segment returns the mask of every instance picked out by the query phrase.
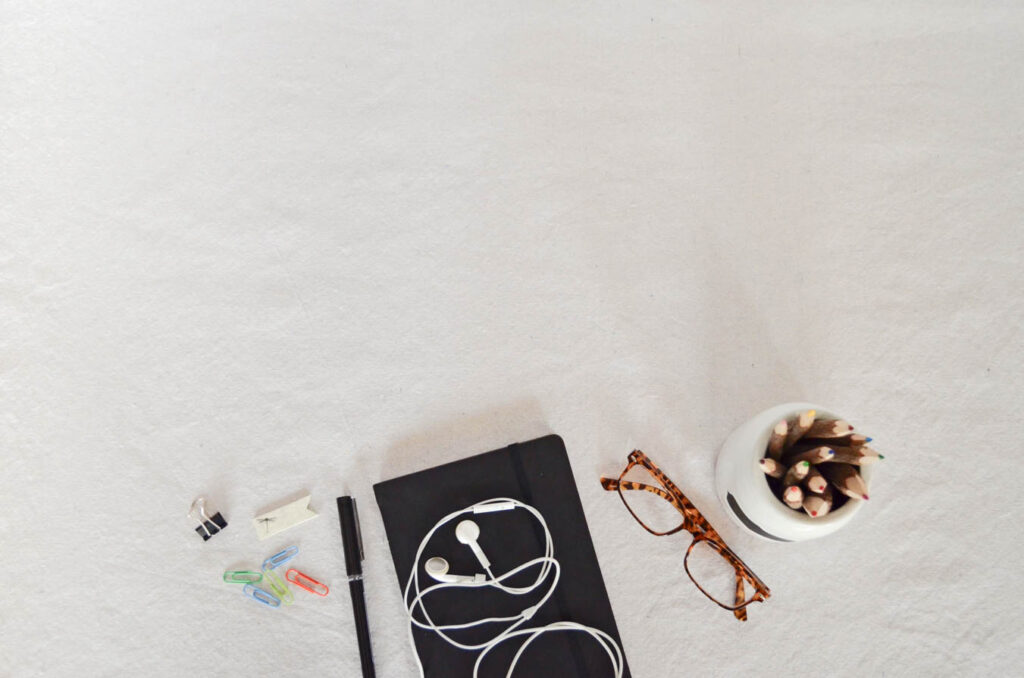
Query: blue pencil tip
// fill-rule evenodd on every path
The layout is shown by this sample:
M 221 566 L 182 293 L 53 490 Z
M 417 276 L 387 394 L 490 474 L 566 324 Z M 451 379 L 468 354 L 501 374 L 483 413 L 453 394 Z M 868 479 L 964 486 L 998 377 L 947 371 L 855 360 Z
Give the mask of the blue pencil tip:
M 865 441 L 869 443 L 873 441 L 873 438 L 869 437 L 866 437 Z

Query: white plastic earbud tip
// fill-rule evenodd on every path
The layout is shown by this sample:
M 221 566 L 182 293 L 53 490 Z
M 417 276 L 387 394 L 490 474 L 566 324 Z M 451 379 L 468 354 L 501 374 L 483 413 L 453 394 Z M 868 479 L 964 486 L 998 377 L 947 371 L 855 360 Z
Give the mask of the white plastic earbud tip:
M 459 523 L 456 528 L 455 533 L 457 540 L 463 544 L 469 544 L 476 541 L 480 534 L 480 528 L 474 521 L 468 520 L 464 520 Z
M 429 575 L 443 575 L 448 573 L 449 569 L 449 563 L 443 558 L 437 557 L 433 557 L 425 562 L 425 569 Z

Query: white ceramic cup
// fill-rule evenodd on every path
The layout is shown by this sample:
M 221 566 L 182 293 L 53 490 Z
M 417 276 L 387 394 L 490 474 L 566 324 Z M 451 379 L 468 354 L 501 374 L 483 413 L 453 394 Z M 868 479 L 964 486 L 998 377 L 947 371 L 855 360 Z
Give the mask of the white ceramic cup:
M 783 418 L 792 419 L 808 409 L 816 409 L 818 419 L 841 419 L 826 408 L 811 404 L 795 402 L 772 407 L 756 415 L 735 429 L 723 444 L 716 461 L 716 490 L 719 498 L 728 513 L 739 526 L 756 536 L 773 541 L 801 541 L 821 537 L 836 531 L 849 522 L 862 505 L 863 501 L 851 499 L 845 502 L 841 507 L 821 518 L 813 518 L 789 508 L 772 493 L 758 460 L 764 456 L 773 427 Z M 870 482 L 871 466 L 862 466 L 859 471 L 866 484 Z

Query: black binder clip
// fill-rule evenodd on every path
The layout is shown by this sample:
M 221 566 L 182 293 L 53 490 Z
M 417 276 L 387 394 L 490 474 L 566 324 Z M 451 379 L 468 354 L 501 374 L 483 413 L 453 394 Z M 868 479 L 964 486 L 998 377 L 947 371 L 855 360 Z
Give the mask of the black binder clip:
M 202 537 L 204 541 L 208 540 L 215 534 L 227 527 L 227 522 L 222 516 L 220 512 L 215 512 L 211 517 L 208 513 L 205 497 L 199 497 L 193 502 L 189 512 L 189 516 L 197 519 L 201 522 L 194 530 Z

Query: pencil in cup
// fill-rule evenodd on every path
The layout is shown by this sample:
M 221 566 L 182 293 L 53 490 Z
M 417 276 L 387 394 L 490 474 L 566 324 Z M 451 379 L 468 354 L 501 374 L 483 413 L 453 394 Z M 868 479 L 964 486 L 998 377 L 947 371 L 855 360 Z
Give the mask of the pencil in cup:
M 833 500 L 833 495 L 827 484 L 821 494 L 807 494 L 802 501 L 802 507 L 807 514 L 813 518 L 820 518 L 828 514 L 831 509 Z
M 811 427 L 814 422 L 816 414 L 816 410 L 807 410 L 799 415 L 793 424 L 789 424 L 784 446 L 785 450 L 789 448 L 801 438 Z
M 767 456 L 772 459 L 777 460 L 781 458 L 784 448 L 787 435 L 789 429 L 787 420 L 783 419 L 774 426 L 771 433 L 767 449 Z
M 809 492 L 820 495 L 828 488 L 828 482 L 816 467 L 811 469 L 804 479 L 803 483 Z
M 783 484 L 787 487 L 800 484 L 798 483 L 806 477 L 810 469 L 810 463 L 806 461 L 799 461 L 788 468 L 783 479 Z
M 770 458 L 764 458 L 758 461 L 765 474 L 771 477 L 781 479 L 785 474 L 787 469 L 781 462 Z
M 845 463 L 859 466 L 873 463 L 885 457 L 871 448 L 864 445 L 859 447 L 839 447 L 833 448 L 834 454 L 832 458 L 828 461 L 840 463 Z
M 854 434 L 833 439 L 829 442 L 835 447 L 841 447 L 845 446 L 850 447 L 860 447 L 865 445 L 873 440 L 871 437 L 860 434 L 852 433 Z
M 835 420 L 823 419 L 814 421 L 803 436 L 805 438 L 823 438 L 827 439 L 844 437 L 852 434 L 853 428 L 849 423 L 844 420 Z
M 803 497 L 803 493 L 800 487 L 796 485 L 785 487 L 783 494 L 783 500 L 786 505 L 794 509 L 799 509 L 802 507 Z
M 819 446 L 811 449 L 798 452 L 790 455 L 786 459 L 786 463 L 793 464 L 806 460 L 809 464 L 819 464 L 823 462 L 830 461 L 834 455 L 833 449 L 827 446 Z
M 837 491 L 851 498 L 868 500 L 868 488 L 858 472 L 856 466 L 844 463 L 829 463 L 818 466 L 821 472 Z

